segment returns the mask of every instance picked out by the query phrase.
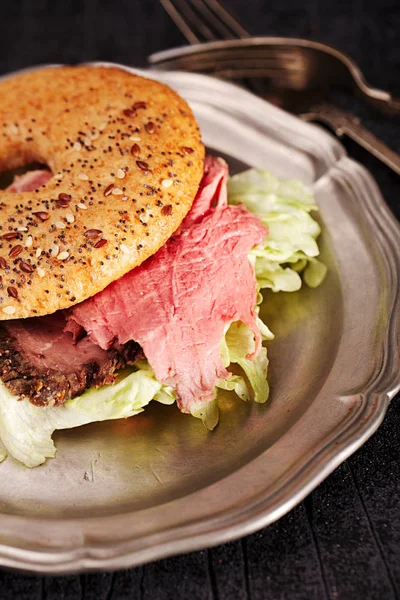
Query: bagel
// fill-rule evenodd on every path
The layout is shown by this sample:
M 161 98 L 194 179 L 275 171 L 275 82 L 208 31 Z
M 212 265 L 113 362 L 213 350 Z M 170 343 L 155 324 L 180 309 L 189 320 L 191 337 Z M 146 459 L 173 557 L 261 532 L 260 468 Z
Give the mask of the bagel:
M 15 193 L 0 189 L 0 320 L 14 319 L 45 315 L 69 307 L 94 295 L 154 254 L 176 230 L 191 207 L 203 173 L 204 150 L 195 118 L 185 101 L 169 88 L 161 83 L 110 67 L 79 66 L 46 68 L 18 75 L 0 82 L 0 172 L 34 162 L 46 163 L 54 176 L 34 192 Z

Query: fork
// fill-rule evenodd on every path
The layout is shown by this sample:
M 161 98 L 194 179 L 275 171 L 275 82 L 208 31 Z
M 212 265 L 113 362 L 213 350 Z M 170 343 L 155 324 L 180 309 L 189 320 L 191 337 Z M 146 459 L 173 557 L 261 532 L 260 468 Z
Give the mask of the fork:
M 355 89 L 369 103 L 389 114 L 400 114 L 400 99 L 392 97 L 390 93 L 373 87 L 368 83 L 357 64 L 349 57 L 335 48 L 321 43 L 298 38 L 264 37 L 251 38 L 249 33 L 229 14 L 217 0 L 160 0 L 162 5 L 190 43 L 196 46 L 158 52 L 149 57 L 149 62 L 162 68 L 174 69 L 179 63 L 180 69 L 187 64 L 193 66 L 193 57 L 198 63 L 197 70 L 213 71 L 211 60 L 215 57 L 219 57 L 225 48 L 236 48 L 238 52 L 231 51 L 230 59 L 239 60 L 243 67 L 244 77 L 268 77 L 279 87 L 287 89 L 304 90 L 315 89 L 332 84 L 339 84 L 345 87 Z M 241 78 L 241 73 L 237 67 L 230 72 L 228 63 L 225 69 L 221 70 L 221 76 Z M 243 58 L 252 59 L 257 70 L 253 72 L 248 65 L 243 64 Z M 208 42 L 218 40 L 236 40 L 231 43 L 227 42 L 201 45 L 202 42 Z M 237 39 L 243 39 L 238 44 Z
M 329 126 L 338 136 L 347 135 L 400 175 L 400 156 L 360 124 L 359 118 L 326 103 L 315 105 L 315 101 L 321 99 L 331 83 L 339 83 L 354 87 L 371 103 L 391 114 L 400 113 L 400 101 L 394 98 L 387 92 L 373 88 L 366 81 L 356 63 L 334 48 L 306 40 L 290 38 L 252 38 L 216 0 L 159 0 L 185 36 L 194 46 L 169 50 L 150 55 L 149 62 L 159 68 L 170 70 L 174 69 L 209 73 L 224 78 L 244 80 L 246 85 L 260 95 L 266 95 L 271 101 L 309 121 L 320 121 Z M 216 36 L 230 37 L 229 41 L 216 41 L 200 44 L 200 39 L 215 40 Z

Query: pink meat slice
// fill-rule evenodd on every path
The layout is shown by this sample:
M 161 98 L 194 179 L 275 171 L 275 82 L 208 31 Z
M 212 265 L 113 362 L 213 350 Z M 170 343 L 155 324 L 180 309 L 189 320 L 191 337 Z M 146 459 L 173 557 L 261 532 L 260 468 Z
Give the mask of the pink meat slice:
M 225 161 L 219 157 L 206 156 L 204 164 L 204 170 L 202 179 L 200 183 L 196 198 L 189 212 L 180 227 L 179 232 L 198 222 L 213 209 L 227 205 L 227 187 L 228 167 Z
M 227 167 L 223 160 L 210 158 L 206 160 L 204 177 L 192 208 L 179 230 L 155 255 L 95 296 L 72 309 L 70 318 L 85 329 L 91 340 L 104 349 L 133 340 L 140 344 L 159 381 L 176 389 L 180 410 L 188 413 L 194 404 L 212 400 L 217 379 L 230 377 L 230 373 L 224 367 L 220 354 L 220 344 L 227 326 L 234 321 L 242 321 L 254 331 L 256 355 L 261 342 L 254 310 L 256 302 L 256 284 L 254 271 L 248 259 L 248 251 L 264 239 L 266 231 L 259 219 L 241 206 L 228 206 L 226 189 Z
M 66 323 L 64 312 L 59 312 L 52 315 L 12 321 L 7 321 L 0 325 L 0 378 L 13 395 L 21 398 L 26 397 L 34 404 L 41 406 L 52 405 L 62 405 L 69 399 L 78 396 L 91 387 L 100 387 L 114 383 L 117 371 L 134 362 L 143 356 L 139 346 L 132 341 L 119 350 L 115 348 L 105 351 L 86 337 L 75 343 L 71 334 L 63 331 Z
M 60 312 L 52 315 L 12 321 L 5 323 L 5 327 L 13 337 L 17 347 L 22 349 L 26 361 L 41 371 L 53 370 L 62 373 L 67 373 L 78 371 L 85 365 L 92 363 L 102 364 L 106 362 L 108 358 L 107 353 L 87 337 L 83 339 L 76 344 L 70 334 L 64 332 L 65 322 L 65 315 Z
M 52 178 L 52 173 L 48 171 L 44 170 L 35 170 L 33 171 L 29 171 L 20 176 L 16 176 L 12 184 L 8 186 L 7 190 L 12 192 L 19 193 L 27 191 L 33 191 L 46 183 L 50 179 Z

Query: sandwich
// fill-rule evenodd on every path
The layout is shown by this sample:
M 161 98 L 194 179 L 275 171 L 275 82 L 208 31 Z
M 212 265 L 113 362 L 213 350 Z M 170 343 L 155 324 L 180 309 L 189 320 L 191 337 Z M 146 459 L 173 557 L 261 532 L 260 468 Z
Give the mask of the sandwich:
M 296 291 L 304 282 L 314 288 L 322 282 L 327 268 L 317 259 L 320 228 L 309 212 L 317 209 L 311 193 L 301 182 L 281 181 L 265 171 L 254 169 L 229 177 L 228 164 L 217 156 L 206 155 L 198 126 L 188 104 L 167 86 L 117 69 L 85 66 L 42 69 L 13 77 L 0 83 L 1 171 L 10 170 L 36 161 L 47 166 L 16 177 L 0 197 L 0 460 L 8 455 L 32 468 L 55 456 L 52 432 L 92 422 L 130 417 L 143 411 L 151 401 L 175 405 L 179 410 L 200 419 L 210 431 L 218 424 L 218 390 L 228 390 L 247 401 L 265 402 L 268 397 L 267 352 L 263 342 L 274 337 L 260 317 L 261 290 Z

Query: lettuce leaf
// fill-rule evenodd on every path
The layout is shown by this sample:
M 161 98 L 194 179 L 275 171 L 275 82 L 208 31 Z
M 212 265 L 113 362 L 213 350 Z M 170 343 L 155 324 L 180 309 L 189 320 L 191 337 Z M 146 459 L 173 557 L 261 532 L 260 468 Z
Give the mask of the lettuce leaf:
M 266 348 L 262 347 L 254 358 L 247 358 L 254 352 L 255 346 L 254 335 L 250 328 L 241 321 L 232 323 L 226 332 L 221 344 L 221 354 L 225 367 L 237 363 L 243 370 L 245 377 L 240 375 L 233 375 L 227 380 L 222 379 L 218 381 L 215 400 L 209 402 L 196 404 L 191 410 L 192 416 L 200 418 L 207 429 L 212 430 L 217 425 L 219 416 L 218 405 L 218 389 L 234 391 L 241 400 L 248 401 L 253 398 L 255 402 L 263 403 L 267 401 L 269 394 L 269 387 L 267 379 L 268 361 Z M 263 339 L 271 339 L 271 334 L 259 318 L 262 328 L 267 337 Z
M 193 417 L 201 419 L 205 427 L 210 431 L 214 429 L 218 423 L 219 419 L 219 411 L 217 397 L 210 401 L 197 403 L 191 407 L 191 414 Z
M 310 190 L 301 182 L 281 180 L 269 173 L 258 169 L 251 169 L 230 178 L 228 182 L 228 196 L 230 204 L 244 204 L 248 210 L 257 214 L 268 229 L 268 234 L 263 244 L 251 249 L 250 258 L 254 265 L 259 289 L 268 288 L 275 292 L 282 291 L 297 291 L 302 285 L 301 273 L 306 284 L 314 288 L 322 283 L 327 271 L 326 266 L 318 260 L 319 250 L 316 240 L 320 233 L 320 225 L 308 214 L 313 210 L 318 210 Z
M 61 407 L 36 407 L 26 399 L 18 401 L 0 381 L 0 438 L 9 454 L 28 467 L 35 467 L 45 462 L 46 458 L 55 457 L 56 451 L 52 438 L 54 430 L 73 428 L 93 422 L 130 417 L 143 411 L 144 407 L 153 399 L 165 404 L 172 404 L 175 400 L 173 389 L 162 385 L 156 380 L 152 371 L 145 361 L 141 361 L 139 370 L 132 372 L 122 372 L 114 385 L 86 391 L 81 396 L 67 402 Z M 0 461 L 3 454 L 0 447 Z
M 252 358 L 247 357 L 254 352 L 255 346 L 255 342 L 253 333 L 248 326 L 238 320 L 237 322 L 232 323 L 225 336 L 223 344 L 225 347 L 222 352 L 222 356 L 226 356 L 226 367 L 230 364 L 238 364 L 244 372 L 250 384 L 255 402 L 262 403 L 267 401 L 269 394 L 269 386 L 267 380 L 268 363 L 266 347 L 261 347 L 256 356 Z M 219 381 L 217 386 L 222 389 L 231 389 L 235 391 L 239 397 L 246 400 L 250 397 L 249 389 L 245 395 L 243 389 L 247 387 L 245 379 L 241 376 L 233 376 L 225 381 Z

